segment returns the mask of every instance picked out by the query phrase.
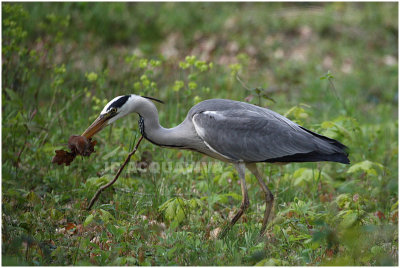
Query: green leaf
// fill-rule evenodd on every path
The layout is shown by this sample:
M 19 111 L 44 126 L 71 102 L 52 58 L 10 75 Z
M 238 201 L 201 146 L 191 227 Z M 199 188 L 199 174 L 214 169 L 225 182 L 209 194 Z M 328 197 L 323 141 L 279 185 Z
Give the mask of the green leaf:
M 396 203 L 392 205 L 390 210 L 391 212 L 397 210 L 398 208 L 398 200 Z
M 176 197 L 167 201 L 159 207 L 159 210 L 164 212 L 166 219 L 172 222 L 173 221 L 177 222 L 178 224 L 183 221 L 186 217 L 185 213 L 185 209 L 190 208 L 192 203 L 192 207 L 195 203 L 201 202 L 200 200 L 196 201 L 188 201 L 178 197 Z
M 19 101 L 21 98 L 12 90 L 8 88 L 5 88 L 5 90 L 11 101 Z
M 295 179 L 294 184 L 294 186 L 302 185 L 302 184 L 313 181 L 314 180 L 318 180 L 319 176 L 327 182 L 332 181 L 332 179 L 327 173 L 319 171 L 320 170 L 315 170 L 307 168 L 300 168 L 294 172 L 293 177 Z
M 179 67 L 184 70 L 190 67 L 190 64 L 186 62 L 179 62 Z
M 112 157 L 116 155 L 119 150 L 120 152 L 121 148 L 119 146 L 117 147 L 113 150 L 102 157 L 102 159 L 107 160 Z
M 238 194 L 233 192 L 231 192 L 229 193 L 221 194 L 217 195 L 218 197 L 216 202 L 227 203 L 229 201 L 229 197 L 230 197 L 237 201 L 241 201 L 242 199 L 241 195 Z
M 188 85 L 189 89 L 193 90 L 197 88 L 197 83 L 195 82 L 189 82 Z
M 147 67 L 148 63 L 148 60 L 146 59 L 140 59 L 139 62 L 139 67 L 143 69 Z
M 180 223 L 181 222 L 185 219 L 185 216 L 184 207 L 183 208 L 181 204 L 180 204 L 176 206 L 176 210 L 174 219 Z
M 95 82 L 98 78 L 98 74 L 95 73 L 95 72 L 91 72 L 85 75 L 88 81 L 91 82 Z
M 201 97 L 197 96 L 195 96 L 193 101 L 194 103 L 195 104 L 196 104 L 202 101 Z
M 232 179 L 235 178 L 234 172 L 232 171 L 226 171 L 221 174 L 215 176 L 214 179 L 214 183 L 216 183 L 221 186 L 227 185 L 229 183 L 228 180 L 228 179 Z
M 204 204 L 202 200 L 197 198 L 194 198 L 190 200 L 189 203 L 190 208 L 199 208 L 204 207 Z
M 221 199 L 221 195 L 216 194 L 212 194 L 206 197 L 207 199 L 208 204 L 211 206 L 213 206 L 215 203 L 220 201 Z
M 285 266 L 289 264 L 287 261 L 282 260 L 274 258 L 270 258 L 262 260 L 255 264 L 255 266 Z
M 91 214 L 87 216 L 84 222 L 83 226 L 85 227 L 89 225 L 93 220 L 94 219 L 94 215 L 92 214 Z
M 383 165 L 378 163 L 367 160 L 353 164 L 348 170 L 347 173 L 355 173 L 361 171 L 363 171 L 370 175 L 377 175 L 377 169 L 381 169 L 382 170 L 384 168 Z
M 175 217 L 176 208 L 176 204 L 174 200 L 172 203 L 171 201 L 167 207 L 166 206 L 165 213 L 165 217 L 169 220 L 173 220 Z
M 180 244 L 176 244 L 176 245 L 167 251 L 167 255 L 170 260 L 174 255 L 174 254 L 176 251 L 176 250 L 180 248 Z
M 321 123 L 321 127 L 325 129 L 331 128 L 335 126 L 335 124 L 331 121 L 323 121 L 325 122 Z
M 34 204 L 39 204 L 41 202 L 41 198 L 33 191 L 32 191 L 27 194 L 26 198 L 30 203 L 36 205 Z
M 309 108 L 309 105 L 303 104 L 299 104 L 301 105 L 297 105 L 289 109 L 284 115 L 286 117 L 291 117 L 295 120 L 300 120 L 308 118 L 309 116 L 308 112 L 303 108 L 304 107 Z M 304 106 L 302 107 L 300 106 Z
M 86 183 L 87 187 L 91 187 L 95 186 L 98 187 L 107 183 L 108 183 L 111 178 L 111 175 L 104 175 L 106 176 L 98 177 L 91 177 L 87 179 Z
M 114 219 L 114 218 L 108 211 L 101 209 L 100 210 L 100 217 L 104 222 L 108 222 L 112 219 Z
M 184 82 L 180 80 L 176 80 L 178 81 L 175 81 L 173 88 L 173 91 L 177 92 L 182 88 L 184 87 Z
M 194 64 L 196 60 L 196 56 L 192 55 L 193 56 L 186 56 L 186 57 L 185 59 L 188 64 L 192 65 Z
M 165 202 L 161 205 L 159 206 L 159 210 L 162 211 L 166 209 L 173 200 L 175 198 L 171 198 L 173 199 L 170 199 Z
M 111 224 L 108 224 L 107 226 L 107 230 L 117 239 L 115 240 L 119 240 L 125 232 L 127 228 Z
M 351 212 L 347 214 L 343 217 L 343 219 L 340 224 L 342 227 L 347 228 L 351 227 L 357 220 L 358 218 L 358 216 L 356 212 Z
M 350 205 L 352 200 L 351 196 L 348 194 L 339 194 L 341 195 L 337 196 L 335 201 L 339 207 L 339 208 L 344 209 L 349 208 Z

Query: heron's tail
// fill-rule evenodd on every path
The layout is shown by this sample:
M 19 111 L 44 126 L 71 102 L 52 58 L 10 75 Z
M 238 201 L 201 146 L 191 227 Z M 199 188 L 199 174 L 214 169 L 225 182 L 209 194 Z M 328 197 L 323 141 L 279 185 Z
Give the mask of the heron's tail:
M 266 160 L 266 162 L 311 162 L 328 161 L 341 163 L 346 164 L 350 163 L 348 156 L 348 147 L 347 147 L 338 141 L 316 133 L 302 127 L 302 129 L 316 137 L 319 143 L 330 150 L 317 150 L 307 153 L 300 153 Z
M 348 154 L 342 153 L 325 154 L 313 151 L 314 152 L 306 153 L 301 153 L 290 155 L 284 156 L 282 157 L 269 159 L 264 162 L 268 162 L 275 163 L 298 162 L 316 162 L 325 161 L 336 162 L 345 164 L 349 164 L 351 162 L 348 158 Z

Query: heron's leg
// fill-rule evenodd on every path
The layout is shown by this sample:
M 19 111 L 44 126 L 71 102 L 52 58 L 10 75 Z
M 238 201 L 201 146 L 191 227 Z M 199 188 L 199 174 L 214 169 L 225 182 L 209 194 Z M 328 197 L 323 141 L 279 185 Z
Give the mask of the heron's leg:
M 265 195 L 265 201 L 266 207 L 262 225 L 260 232 L 261 236 L 264 232 L 266 228 L 271 210 L 273 205 L 274 197 L 273 195 L 265 183 L 255 163 L 250 163 L 252 164 L 246 164 L 247 167 L 253 174 L 257 179 L 259 183 L 261 188 Z
M 239 210 L 233 218 L 228 226 L 227 225 L 221 233 L 220 232 L 219 238 L 223 238 L 227 233 L 230 229 L 238 220 L 243 214 L 245 210 L 249 207 L 250 203 L 249 201 L 247 189 L 245 181 L 245 169 L 246 167 L 244 163 L 237 163 L 239 164 L 235 164 L 235 166 L 238 172 L 241 184 L 242 196 L 242 202 Z
M 250 204 L 245 180 L 245 169 L 246 167 L 244 163 L 237 163 L 239 164 L 235 164 L 235 166 L 238 172 L 241 184 L 242 198 L 242 202 L 239 210 L 232 220 L 231 219 L 230 227 L 232 227 L 243 214 Z

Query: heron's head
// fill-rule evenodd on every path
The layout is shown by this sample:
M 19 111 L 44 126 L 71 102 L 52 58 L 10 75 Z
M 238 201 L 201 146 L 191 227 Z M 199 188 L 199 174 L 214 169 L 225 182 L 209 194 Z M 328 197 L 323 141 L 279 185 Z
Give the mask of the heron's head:
M 139 96 L 133 95 L 125 95 L 116 97 L 112 100 L 104 107 L 99 116 L 85 131 L 82 135 L 86 137 L 86 138 L 90 138 L 105 127 L 110 124 L 132 112 L 132 107 L 134 104 L 134 98 Z
M 135 112 L 139 112 L 141 106 L 143 108 L 144 105 L 149 103 L 148 99 L 162 103 L 164 103 L 157 99 L 150 97 L 143 97 L 132 94 L 129 95 L 119 96 L 110 101 L 103 109 L 100 114 L 98 118 L 88 127 L 82 135 L 86 137 L 86 138 L 90 138 L 101 130 L 108 125 L 114 122 L 118 119 L 123 117 L 130 113 Z

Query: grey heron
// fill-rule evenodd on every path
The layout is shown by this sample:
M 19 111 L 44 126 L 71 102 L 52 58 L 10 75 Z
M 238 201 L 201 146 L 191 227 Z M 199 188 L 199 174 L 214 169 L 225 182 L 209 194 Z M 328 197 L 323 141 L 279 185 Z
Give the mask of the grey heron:
M 150 142 L 159 146 L 171 148 L 192 150 L 235 165 L 240 180 L 242 195 L 241 207 L 229 223 L 231 228 L 250 205 L 245 179 L 245 171 L 246 167 L 253 173 L 265 195 L 265 202 L 266 206 L 260 234 L 263 234 L 266 228 L 274 199 L 273 195 L 265 183 L 256 165 L 259 162 L 280 163 L 329 161 L 350 164 L 346 146 L 335 140 L 318 134 L 304 128 L 281 115 L 271 110 L 243 102 L 224 99 L 210 99 L 201 102 L 191 108 L 183 122 L 177 126 L 169 129 L 161 126 L 159 122 L 158 110 L 152 101 L 160 101 L 153 98 L 131 94 L 116 97 L 107 104 L 101 112 L 99 116 L 86 130 L 82 135 L 89 138 L 101 130 L 106 126 L 131 113 L 139 114 L 139 125 L 141 134 Z

